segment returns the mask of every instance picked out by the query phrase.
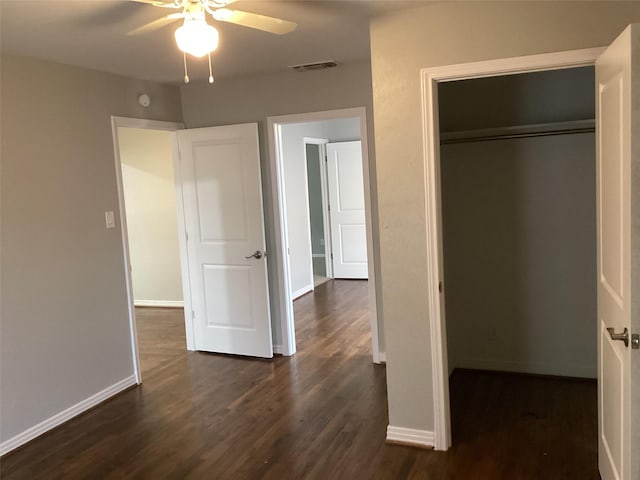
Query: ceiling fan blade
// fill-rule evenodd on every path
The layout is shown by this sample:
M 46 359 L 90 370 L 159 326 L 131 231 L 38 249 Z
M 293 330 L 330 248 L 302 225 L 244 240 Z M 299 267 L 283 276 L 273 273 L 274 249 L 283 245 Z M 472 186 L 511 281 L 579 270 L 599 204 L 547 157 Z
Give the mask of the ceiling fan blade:
M 126 34 L 129 35 L 135 35 L 147 33 L 161 28 L 176 20 L 180 19 L 184 17 L 183 13 L 173 13 L 161 18 L 146 24 L 131 31 Z
M 275 34 L 282 35 L 291 32 L 297 28 L 297 24 L 293 22 L 285 20 L 267 16 L 236 10 L 232 10 L 224 8 L 220 8 L 213 12 L 213 18 L 217 20 L 260 30 Z
M 134 2 L 139 3 L 147 4 L 159 7 L 168 8 L 182 8 L 174 3 L 176 2 L 174 2 L 169 0 L 165 1 L 159 0 L 129 0 Z
M 212 8 L 217 9 L 222 8 L 231 4 L 232 3 L 236 2 L 238 0 L 205 0 L 209 7 Z

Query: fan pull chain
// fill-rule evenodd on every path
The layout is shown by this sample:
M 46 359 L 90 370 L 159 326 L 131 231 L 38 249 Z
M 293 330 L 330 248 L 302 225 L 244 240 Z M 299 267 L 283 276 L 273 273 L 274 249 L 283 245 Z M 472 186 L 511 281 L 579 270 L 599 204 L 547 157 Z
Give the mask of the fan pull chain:
M 211 55 L 209 51 L 208 55 L 209 71 L 209 83 L 212 84 L 214 83 L 214 79 L 212 73 L 211 59 Z
M 187 84 L 190 82 L 188 74 L 187 69 L 186 53 L 184 52 L 183 51 L 184 70 L 185 73 L 184 78 L 184 83 Z

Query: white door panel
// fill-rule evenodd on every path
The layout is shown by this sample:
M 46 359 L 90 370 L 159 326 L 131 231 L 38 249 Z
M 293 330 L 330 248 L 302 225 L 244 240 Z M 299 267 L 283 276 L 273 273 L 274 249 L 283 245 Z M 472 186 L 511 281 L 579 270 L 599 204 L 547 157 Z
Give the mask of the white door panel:
M 196 350 L 264 357 L 273 357 L 267 281 L 266 258 L 245 258 L 256 252 L 264 253 L 265 245 L 257 124 L 248 124 L 178 131 L 182 185 L 193 312 Z
M 355 278 L 364 279 L 368 278 L 365 208 L 361 141 L 327 143 L 327 174 L 329 194 L 330 216 L 333 262 L 333 275 L 337 278 Z
M 367 260 L 366 239 L 366 232 L 365 225 L 358 224 L 356 225 L 339 225 L 340 231 L 341 258 L 343 263 L 348 264 L 366 264 Z
M 640 203 L 640 143 L 638 139 L 640 106 L 640 70 L 636 58 L 640 51 L 640 36 L 637 26 L 632 26 L 623 32 L 596 62 L 597 114 L 597 199 L 598 243 L 598 363 L 599 469 L 603 480 L 636 480 L 640 478 L 640 438 L 637 433 L 640 426 L 640 372 L 638 365 L 640 351 L 612 338 L 607 328 L 614 329 L 614 333 L 622 333 L 626 328 L 632 333 L 640 333 L 640 265 L 640 224 L 638 207 Z

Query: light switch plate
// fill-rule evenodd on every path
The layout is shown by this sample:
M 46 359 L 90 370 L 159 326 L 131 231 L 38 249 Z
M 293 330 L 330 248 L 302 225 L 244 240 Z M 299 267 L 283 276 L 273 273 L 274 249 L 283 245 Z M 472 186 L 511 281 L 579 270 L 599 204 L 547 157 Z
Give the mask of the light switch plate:
M 114 212 L 112 211 L 105 211 L 105 216 L 106 228 L 109 229 L 115 228 L 115 221 Z

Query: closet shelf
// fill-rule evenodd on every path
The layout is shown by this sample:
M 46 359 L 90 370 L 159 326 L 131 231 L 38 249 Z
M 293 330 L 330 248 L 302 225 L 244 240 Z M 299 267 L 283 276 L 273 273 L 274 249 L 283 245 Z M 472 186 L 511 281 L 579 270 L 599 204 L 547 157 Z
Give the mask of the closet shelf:
M 464 131 L 442 132 L 440 135 L 440 144 L 445 144 L 464 143 L 533 137 L 588 133 L 595 132 L 595 119 L 526 125 L 469 130 Z

